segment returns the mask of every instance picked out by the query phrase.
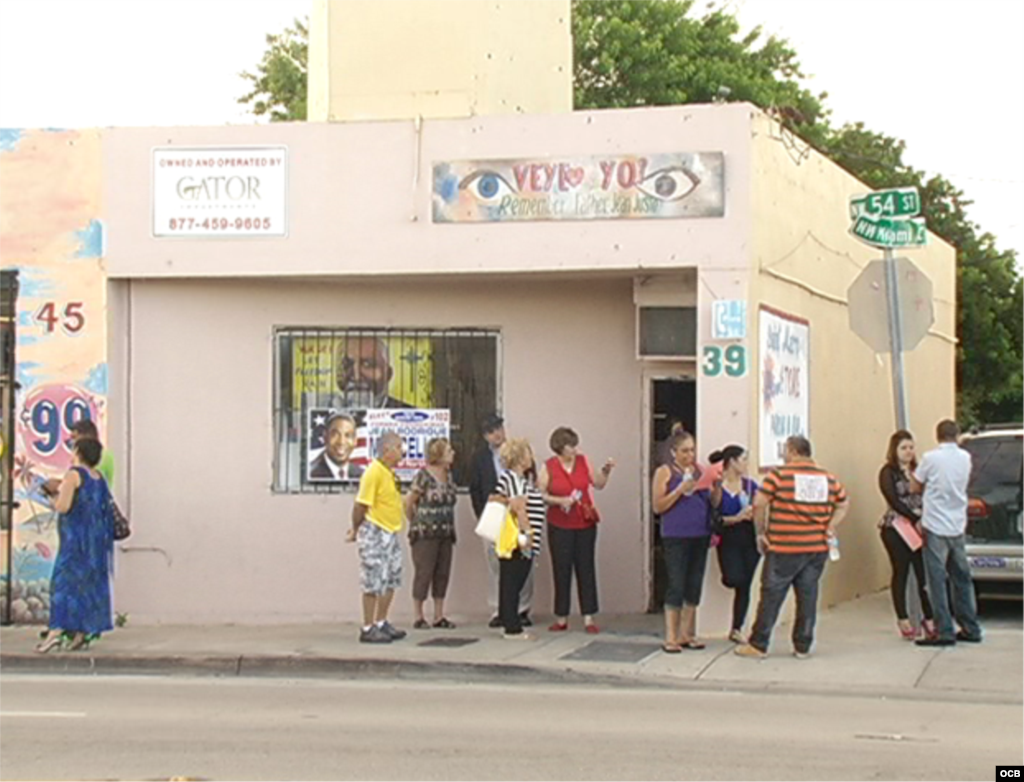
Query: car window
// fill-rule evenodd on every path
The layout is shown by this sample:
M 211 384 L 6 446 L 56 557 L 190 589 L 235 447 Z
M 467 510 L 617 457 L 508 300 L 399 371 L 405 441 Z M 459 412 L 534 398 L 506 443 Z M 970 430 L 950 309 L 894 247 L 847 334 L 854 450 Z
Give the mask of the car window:
M 982 493 L 998 486 L 1019 484 L 1022 479 L 1022 466 L 1024 466 L 1024 452 L 1022 448 L 1024 440 L 1021 436 L 1009 436 L 1005 437 L 986 437 L 965 440 L 962 445 L 972 456 L 972 473 L 970 481 L 970 493 Z

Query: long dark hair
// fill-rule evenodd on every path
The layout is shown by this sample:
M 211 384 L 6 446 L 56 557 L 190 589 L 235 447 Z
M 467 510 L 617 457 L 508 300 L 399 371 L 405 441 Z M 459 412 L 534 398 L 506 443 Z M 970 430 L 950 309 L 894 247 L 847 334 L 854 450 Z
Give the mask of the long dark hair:
M 897 451 L 900 444 L 906 440 L 914 441 L 914 437 L 909 431 L 901 429 L 893 433 L 889 440 L 886 456 L 886 464 L 896 470 L 900 469 Z M 917 465 L 916 456 L 911 462 L 910 466 L 911 470 L 916 469 Z
M 723 463 L 723 470 L 728 468 L 731 463 L 742 456 L 746 453 L 746 449 L 739 445 L 732 444 L 710 454 L 708 458 L 710 464 Z

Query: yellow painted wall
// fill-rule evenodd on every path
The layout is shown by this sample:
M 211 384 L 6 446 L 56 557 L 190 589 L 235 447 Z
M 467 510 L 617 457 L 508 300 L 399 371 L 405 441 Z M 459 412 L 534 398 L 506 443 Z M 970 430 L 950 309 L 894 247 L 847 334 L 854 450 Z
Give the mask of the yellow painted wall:
M 315 0 L 310 22 L 310 121 L 376 120 L 449 117 L 514 113 L 546 114 L 572 111 L 572 55 L 569 0 L 486 0 L 329 0 Z
M 787 133 L 784 137 L 776 123 L 757 111 L 752 118 L 752 196 L 753 200 L 751 318 L 753 367 L 761 367 L 757 347 L 757 311 L 761 303 L 810 320 L 810 434 L 817 460 L 843 479 L 851 495 L 852 510 L 840 531 L 842 560 L 828 568 L 821 598 L 825 606 L 884 587 L 889 579 L 889 566 L 875 527 L 885 507 L 877 487 L 877 476 L 895 420 L 888 355 L 877 355 L 849 329 L 845 292 L 865 265 L 883 254 L 849 235 L 848 198 L 870 190 L 852 176 Z M 934 447 L 934 428 L 939 419 L 954 415 L 955 251 L 931 234 L 926 248 L 901 251 L 931 278 L 934 286 L 935 325 L 918 347 L 904 357 L 910 425 L 921 451 Z M 756 441 L 759 416 L 758 382 L 753 377 L 753 432 Z M 759 443 L 753 442 L 751 452 L 757 454 Z

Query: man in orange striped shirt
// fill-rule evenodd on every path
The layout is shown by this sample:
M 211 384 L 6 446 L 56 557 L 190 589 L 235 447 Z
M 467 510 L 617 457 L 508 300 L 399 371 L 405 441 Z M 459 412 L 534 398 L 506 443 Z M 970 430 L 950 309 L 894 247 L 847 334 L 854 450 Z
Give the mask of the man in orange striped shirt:
M 835 476 L 813 463 L 811 443 L 804 436 L 792 436 L 786 440 L 785 464 L 771 473 L 765 480 L 755 498 L 754 509 L 759 549 L 766 553 L 762 574 L 762 588 L 756 620 L 748 643 L 737 647 L 734 653 L 744 657 L 762 658 L 766 656 L 772 631 L 790 587 L 794 589 L 796 600 L 796 616 L 792 636 L 794 655 L 801 659 L 809 655 L 814 638 L 819 582 L 828 558 L 829 538 L 848 512 L 849 503 L 845 489 Z

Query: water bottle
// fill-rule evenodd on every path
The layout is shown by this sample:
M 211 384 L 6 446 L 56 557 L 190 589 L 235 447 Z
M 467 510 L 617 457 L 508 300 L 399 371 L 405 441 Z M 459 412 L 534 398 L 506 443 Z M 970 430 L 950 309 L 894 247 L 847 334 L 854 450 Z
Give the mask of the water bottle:
M 835 535 L 830 533 L 828 536 L 829 556 L 830 561 L 838 561 L 841 556 L 838 539 Z

